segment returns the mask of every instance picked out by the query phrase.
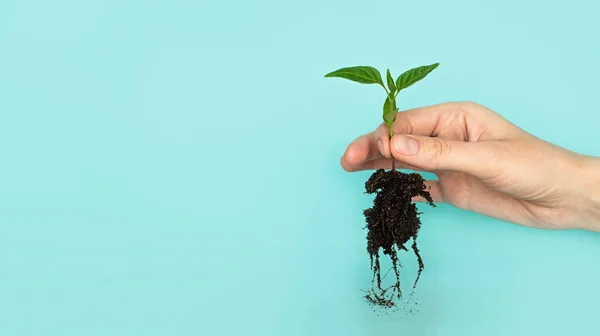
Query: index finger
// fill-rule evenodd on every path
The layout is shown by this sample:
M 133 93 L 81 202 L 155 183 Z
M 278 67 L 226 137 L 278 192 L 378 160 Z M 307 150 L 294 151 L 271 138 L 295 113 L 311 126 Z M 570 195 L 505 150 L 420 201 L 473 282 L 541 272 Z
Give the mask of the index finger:
M 483 139 L 492 140 L 521 136 L 525 133 L 493 111 L 476 103 L 466 102 L 449 102 L 401 111 L 397 115 L 393 125 L 393 133 L 398 134 L 410 134 L 420 136 L 435 137 L 439 136 L 450 140 L 471 141 Z
M 349 144 L 341 159 L 341 163 L 345 170 L 352 171 L 359 170 L 365 162 L 372 161 L 383 157 L 379 144 L 382 137 L 387 134 L 385 124 L 381 124 L 375 131 L 363 135 L 357 138 Z
M 434 136 L 439 132 L 440 120 L 443 113 L 447 113 L 449 110 L 448 104 L 439 104 L 430 106 L 422 107 L 401 111 L 397 114 L 396 119 L 392 127 L 394 134 L 409 134 L 425 136 Z

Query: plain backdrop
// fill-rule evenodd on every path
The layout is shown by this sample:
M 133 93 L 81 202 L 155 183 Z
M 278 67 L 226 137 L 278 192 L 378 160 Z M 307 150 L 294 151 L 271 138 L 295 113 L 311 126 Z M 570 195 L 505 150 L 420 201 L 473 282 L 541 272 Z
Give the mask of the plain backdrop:
M 523 228 L 443 205 L 433 209 L 423 206 L 420 245 L 426 268 L 418 288 L 418 314 L 374 314 L 360 292 L 371 284 L 362 211 L 373 199 L 362 192 L 370 172 L 347 174 L 338 161 L 348 143 L 381 123 L 382 89 L 322 76 L 343 66 L 370 65 L 397 74 L 413 67 L 440 61 L 440 68 L 398 97 L 400 109 L 458 100 L 469 100 L 484 104 L 531 133 L 572 150 L 598 156 L 599 86 L 598 2 L 590 0 L 554 1 L 521 0 L 481 1 L 230 0 L 86 0 L 4 0 L 0 2 L 0 334 L 5 336 L 184 335 L 599 335 L 600 235 L 574 231 L 552 232 Z M 414 280 L 416 264 L 413 254 L 402 253 L 404 284 Z

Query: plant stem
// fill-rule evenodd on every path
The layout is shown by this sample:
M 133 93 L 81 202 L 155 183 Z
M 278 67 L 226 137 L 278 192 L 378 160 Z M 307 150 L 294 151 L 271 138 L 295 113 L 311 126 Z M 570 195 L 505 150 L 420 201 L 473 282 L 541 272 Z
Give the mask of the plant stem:
M 389 100 L 390 100 L 390 109 L 393 109 L 395 104 L 395 101 L 400 90 L 398 90 L 393 94 L 384 86 L 386 85 L 382 85 L 382 86 L 386 92 L 387 95 Z M 395 170 L 395 160 L 392 156 L 392 171 Z M 389 131 L 390 139 L 391 139 L 393 135 L 393 132 L 390 125 L 389 130 Z M 392 98 L 393 96 L 393 100 Z
M 381 85 L 384 89 L 387 95 L 390 96 L 390 92 L 388 90 L 385 85 L 381 84 Z

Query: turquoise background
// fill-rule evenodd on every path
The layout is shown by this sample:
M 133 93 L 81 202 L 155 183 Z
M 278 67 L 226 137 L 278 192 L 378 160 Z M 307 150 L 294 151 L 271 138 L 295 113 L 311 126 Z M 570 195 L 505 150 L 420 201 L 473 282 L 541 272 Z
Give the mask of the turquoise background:
M 408 335 L 599 335 L 597 304 L 600 300 L 600 236 L 584 232 L 550 232 L 519 227 L 443 205 L 435 209 L 424 208 L 420 245 L 426 267 L 418 291 L 420 314 L 377 316 L 360 296 L 371 280 L 361 211 L 373 199 L 362 192 L 368 172 L 346 174 L 338 162 L 348 142 L 380 124 L 381 89 L 322 77 L 325 73 L 350 64 L 389 68 L 396 74 L 414 66 L 436 62 L 442 64 L 429 78 L 402 95 L 400 109 L 446 101 L 471 100 L 491 107 L 516 124 L 549 141 L 586 154 L 598 155 L 599 85 L 598 2 L 590 0 L 554 1 L 515 0 L 499 1 L 340 1 L 232 1 L 2 0 L 0 12 L 0 335 Z M 413 279 L 416 266 L 412 254 L 403 254 L 405 279 Z

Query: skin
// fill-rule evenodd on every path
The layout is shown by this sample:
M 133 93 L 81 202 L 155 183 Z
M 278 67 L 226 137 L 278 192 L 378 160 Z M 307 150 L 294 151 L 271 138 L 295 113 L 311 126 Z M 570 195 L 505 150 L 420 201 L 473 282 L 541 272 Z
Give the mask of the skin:
M 383 122 L 375 131 L 359 137 L 350 143 L 341 159 L 341 166 L 348 172 L 385 168 L 390 169 L 392 165 L 392 156 L 396 161 L 396 167 L 434 173 L 439 179 L 426 181 L 435 202 L 444 202 L 465 210 L 472 211 L 506 221 L 530 227 L 546 229 L 579 229 L 600 232 L 600 158 L 579 154 L 544 141 L 522 130 L 488 108 L 472 102 L 451 102 L 399 112 L 393 127 L 393 136 L 390 140 L 388 128 Z

